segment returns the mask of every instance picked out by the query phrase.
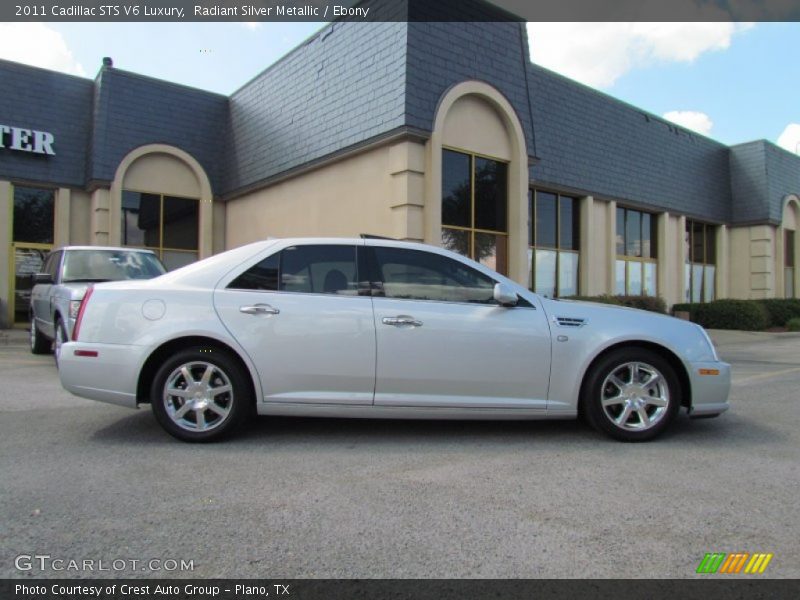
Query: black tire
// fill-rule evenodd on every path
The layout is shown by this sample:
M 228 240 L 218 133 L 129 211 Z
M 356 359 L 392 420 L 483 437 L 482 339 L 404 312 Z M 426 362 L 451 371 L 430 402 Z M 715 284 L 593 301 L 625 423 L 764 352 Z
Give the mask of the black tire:
M 31 314 L 30 337 L 30 346 L 32 354 L 46 354 L 50 352 L 52 348 L 52 344 L 50 340 L 41 333 L 36 325 L 35 317 Z
M 224 438 L 237 429 L 251 412 L 254 404 L 248 372 L 228 352 L 212 347 L 193 347 L 181 351 L 168 359 L 157 371 L 150 392 L 150 399 L 153 412 L 158 422 L 171 435 L 185 442 L 210 442 Z M 170 394 L 168 389 L 187 395 Z M 185 375 L 187 371 L 192 381 L 188 382 Z M 204 374 L 209 381 L 203 384 Z
M 52 344 L 54 358 L 57 368 L 58 366 L 60 357 L 61 345 L 69 341 L 69 338 L 65 327 L 62 320 L 60 318 L 56 318 L 54 325 L 55 337 Z
M 620 348 L 603 357 L 589 370 L 583 388 L 582 411 L 586 419 L 595 429 L 621 441 L 634 442 L 651 440 L 663 432 L 675 418 L 681 405 L 681 388 L 675 371 L 668 361 L 655 352 L 641 348 Z

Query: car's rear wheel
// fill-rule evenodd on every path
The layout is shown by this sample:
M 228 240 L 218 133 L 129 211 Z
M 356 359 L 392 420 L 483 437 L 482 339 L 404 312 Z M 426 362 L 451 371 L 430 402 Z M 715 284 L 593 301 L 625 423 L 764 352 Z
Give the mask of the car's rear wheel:
M 681 404 L 681 390 L 677 376 L 672 366 L 662 357 L 656 353 L 642 348 L 624 348 L 613 351 L 601 359 L 591 370 L 584 386 L 583 411 L 590 424 L 596 429 L 622 441 L 645 441 L 654 438 L 667 428 L 677 413 Z
M 247 372 L 228 353 L 212 347 L 195 347 L 179 352 L 164 363 L 155 375 L 151 390 L 151 402 L 154 415 L 163 428 L 176 438 L 190 442 L 204 442 L 217 440 L 229 434 L 238 427 L 250 411 L 253 400 Z
M 30 333 L 30 342 L 31 352 L 34 354 L 45 354 L 51 351 L 51 342 L 41 333 L 36 325 L 35 317 L 31 316 Z
M 69 341 L 68 338 L 65 325 L 61 319 L 56 319 L 55 324 L 55 338 L 53 344 L 53 350 L 56 366 L 58 366 L 63 345 L 64 344 Z

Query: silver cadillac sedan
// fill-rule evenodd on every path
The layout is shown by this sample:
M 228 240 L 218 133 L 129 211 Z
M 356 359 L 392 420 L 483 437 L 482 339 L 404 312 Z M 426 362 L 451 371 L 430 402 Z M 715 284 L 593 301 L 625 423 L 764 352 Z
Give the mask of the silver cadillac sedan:
M 585 418 L 595 428 L 621 441 L 648 441 L 666 429 L 683 406 L 691 417 L 714 417 L 727 410 L 731 367 L 720 360 L 705 330 L 692 322 L 632 309 L 543 298 L 489 269 L 453 252 L 422 244 L 369 238 L 365 239 L 288 239 L 263 241 L 234 249 L 151 280 L 104 283 L 91 287 L 80 306 L 72 340 L 62 347 L 59 373 L 64 388 L 77 395 L 134 408 L 150 402 L 155 418 L 168 433 L 184 441 L 203 442 L 227 436 L 252 414 L 327 417 L 493 419 Z

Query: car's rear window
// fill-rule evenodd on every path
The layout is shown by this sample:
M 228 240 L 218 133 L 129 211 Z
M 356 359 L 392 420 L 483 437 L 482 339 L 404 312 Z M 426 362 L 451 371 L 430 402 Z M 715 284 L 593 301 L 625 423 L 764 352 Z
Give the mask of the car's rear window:
M 164 267 L 155 255 L 143 252 L 120 250 L 100 250 L 88 249 L 67 251 L 64 262 L 62 279 L 62 283 L 88 281 L 112 281 L 136 279 L 148 279 L 156 277 L 165 273 Z

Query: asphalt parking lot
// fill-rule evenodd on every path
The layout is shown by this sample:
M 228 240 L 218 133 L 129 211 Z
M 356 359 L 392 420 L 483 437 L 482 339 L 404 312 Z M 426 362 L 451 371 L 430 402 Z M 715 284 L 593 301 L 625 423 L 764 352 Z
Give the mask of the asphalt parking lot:
M 575 422 L 407 422 L 260 418 L 232 441 L 202 446 L 178 443 L 161 430 L 148 409 L 135 411 L 76 398 L 61 389 L 52 357 L 30 355 L 23 332 L 0 333 L 0 577 L 153 576 L 309 578 L 390 578 L 691 577 L 706 552 L 771 552 L 775 555 L 764 576 L 800 578 L 800 335 L 714 332 L 721 355 L 735 366 L 731 411 L 718 419 L 689 421 L 683 414 L 664 438 L 643 445 L 613 442 Z M 87 572 L 16 569 L 15 557 L 36 554 L 64 560 L 127 561 L 121 570 Z M 194 562 L 192 571 L 164 571 L 169 560 Z M 141 566 L 152 558 L 162 561 L 160 572 Z

